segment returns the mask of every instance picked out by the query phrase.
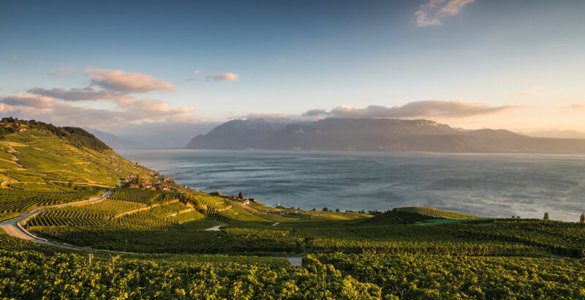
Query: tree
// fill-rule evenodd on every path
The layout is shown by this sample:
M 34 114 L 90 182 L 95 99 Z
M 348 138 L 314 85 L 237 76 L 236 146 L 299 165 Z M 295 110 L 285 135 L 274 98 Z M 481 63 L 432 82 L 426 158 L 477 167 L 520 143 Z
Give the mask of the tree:
M 239 192 L 238 197 L 238 199 L 243 200 L 244 198 L 243 193 L 241 192 Z
M 580 219 L 580 223 L 585 223 L 585 212 L 581 214 Z
M 545 220 L 549 220 L 550 218 L 549 219 L 549 214 L 550 213 L 546 212 L 545 211 L 543 219 Z
M 329 211 L 330 210 L 326 207 L 325 206 L 322 210 L 325 212 Z

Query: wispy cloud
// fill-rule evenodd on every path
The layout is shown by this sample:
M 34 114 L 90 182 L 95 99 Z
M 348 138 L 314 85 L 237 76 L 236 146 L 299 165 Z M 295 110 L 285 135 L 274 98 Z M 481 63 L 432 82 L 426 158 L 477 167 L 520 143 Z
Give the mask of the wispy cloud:
M 421 27 L 425 27 L 438 26 L 442 24 L 442 19 L 446 17 L 454 16 L 460 13 L 464 6 L 468 4 L 472 3 L 476 0 L 429 0 L 428 2 L 420 6 L 418 10 L 414 14 L 417 26 Z
M 205 77 L 209 80 L 220 81 L 234 81 L 239 79 L 239 75 L 237 73 L 227 72 L 229 73 L 225 73 L 217 75 L 209 75 Z
M 84 88 L 73 88 L 68 90 L 60 88 L 45 89 L 41 88 L 33 88 L 28 91 L 29 93 L 51 97 L 61 99 L 67 101 L 96 100 L 108 100 L 114 98 L 112 97 L 123 95 L 123 94 L 115 91 L 107 90 L 102 89 L 100 90 L 90 87 L 86 87 Z
M 320 118 L 330 117 L 335 118 L 433 118 L 437 117 L 446 118 L 460 118 L 502 112 L 514 108 L 511 106 L 489 106 L 472 103 L 456 101 L 420 101 L 408 103 L 402 106 L 389 107 L 372 105 L 364 108 L 358 108 L 347 106 L 343 106 L 337 107 L 329 111 L 317 109 L 306 111 L 303 116 L 307 117 Z
M 154 91 L 172 91 L 174 87 L 171 83 L 156 79 L 151 76 L 140 73 L 121 71 L 123 70 L 100 69 L 88 68 L 87 73 L 91 75 L 91 84 L 109 90 L 127 93 L 142 93 Z
M 58 124 L 88 127 L 102 127 L 125 126 L 129 124 L 138 124 L 154 122 L 194 122 L 193 107 L 172 107 L 167 101 L 159 99 L 139 98 L 134 94 L 152 91 L 167 91 L 173 89 L 171 84 L 140 73 L 134 73 L 117 70 L 105 70 L 89 69 L 88 73 L 91 77 L 92 86 L 68 89 L 58 88 L 30 88 L 27 93 L 0 97 L 0 109 L 2 113 L 24 118 L 35 118 Z M 116 106 L 111 109 L 98 109 L 81 105 L 72 105 L 70 101 L 109 101 Z
M 519 97 L 529 98 L 539 96 L 543 95 L 542 94 L 542 90 L 538 87 L 531 87 L 521 91 L 516 95 Z
M 27 93 L 25 94 L 17 94 L 4 97 L 0 97 L 0 102 L 10 106 L 23 107 L 29 107 L 39 109 L 45 109 L 53 107 L 55 103 L 54 99 L 50 97 L 44 96 Z

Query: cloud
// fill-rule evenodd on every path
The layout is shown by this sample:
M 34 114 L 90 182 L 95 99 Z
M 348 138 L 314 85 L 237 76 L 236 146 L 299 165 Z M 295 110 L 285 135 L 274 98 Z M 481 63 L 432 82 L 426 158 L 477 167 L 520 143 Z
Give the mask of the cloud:
M 494 107 L 471 103 L 454 101 L 420 101 L 416 102 L 412 102 L 402 106 L 389 107 L 372 105 L 364 108 L 358 108 L 347 106 L 343 106 L 337 107 L 329 111 L 323 110 L 310 110 L 301 115 L 305 117 L 324 118 L 328 117 L 335 118 L 376 118 L 380 119 L 389 118 L 433 118 L 437 117 L 444 118 L 460 118 L 500 112 L 514 108 L 511 106 L 496 106 Z
M 519 97 L 524 97 L 529 98 L 539 96 L 543 95 L 542 94 L 542 92 L 540 88 L 536 87 L 531 87 L 521 91 L 516 95 Z
M 29 93 L 51 97 L 61 99 L 67 101 L 94 100 L 100 100 L 111 99 L 118 96 L 123 95 L 120 93 L 115 91 L 105 90 L 98 90 L 91 87 L 84 88 L 73 88 L 68 90 L 60 88 L 47 89 L 39 88 L 33 88 L 28 91 Z
M 570 107 L 570 109 L 577 110 L 584 110 L 585 108 L 585 104 L 577 103 L 576 104 L 572 104 Z
M 218 74 L 220 75 L 211 75 L 205 77 L 209 80 L 220 81 L 234 81 L 239 79 L 239 75 L 235 73 L 227 72 L 229 73 Z
M 310 110 L 304 113 L 303 112 L 303 116 L 312 117 L 326 116 L 328 113 L 326 110 L 322 109 L 312 109 L 314 110 Z
M 172 85 L 143 74 L 126 72 L 119 70 L 109 70 L 89 69 L 92 85 L 87 87 L 66 89 L 60 88 L 30 88 L 26 94 L 15 94 L 10 96 L 0 97 L 0 112 L 22 118 L 33 118 L 61 125 L 67 125 L 97 128 L 102 127 L 110 128 L 126 126 L 130 124 L 140 124 L 158 122 L 195 122 L 193 115 L 194 107 L 172 107 L 166 100 L 138 98 L 133 94 L 154 91 L 163 91 L 172 90 Z M 70 104 L 74 101 L 111 101 L 116 106 L 108 109 L 99 109 Z
M 454 16 L 460 13 L 464 6 L 468 4 L 472 3 L 476 0 L 429 0 L 426 4 L 420 5 L 418 10 L 414 14 L 417 26 L 420 27 L 425 27 L 438 26 L 442 24 L 442 19 L 446 17 Z
M 174 108 L 166 102 L 162 100 L 137 99 L 124 105 L 120 105 L 115 109 L 100 109 L 85 107 L 74 106 L 66 102 L 60 102 L 49 97 L 30 94 L 23 94 L 0 98 L 0 111 L 16 117 L 28 119 L 33 118 L 53 123 L 59 125 L 64 125 L 97 128 L 107 128 L 124 127 L 130 124 L 138 124 L 162 122 L 194 122 L 195 120 L 192 115 L 194 108 Z
M 6 105 L 10 106 L 31 107 L 29 108 L 43 109 L 52 108 L 55 104 L 55 100 L 49 97 L 27 93 L 28 94 L 17 94 L 0 98 L 0 102 Z
M 91 81 L 92 85 L 100 87 L 107 90 L 125 93 L 142 93 L 154 91 L 172 91 L 174 87 L 171 83 L 156 79 L 146 74 L 131 72 L 126 72 L 121 70 L 101 69 L 88 68 L 87 73 L 91 75 Z

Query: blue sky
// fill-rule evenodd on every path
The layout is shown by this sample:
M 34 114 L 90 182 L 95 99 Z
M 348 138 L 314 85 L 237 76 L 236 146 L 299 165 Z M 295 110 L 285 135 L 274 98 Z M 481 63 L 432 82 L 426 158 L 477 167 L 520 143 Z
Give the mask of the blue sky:
M 500 127 L 523 131 L 567 129 L 585 131 L 585 1 L 527 0 L 317 1 L 0 1 L 0 110 L 1 114 L 40 119 L 57 123 L 106 129 L 146 123 L 195 123 L 258 115 L 299 117 L 308 111 L 320 109 L 320 116 L 375 116 L 427 118 L 469 128 Z M 84 88 L 91 99 L 63 99 L 58 96 Z M 410 109 L 408 115 L 380 113 L 404 106 Z M 424 110 L 412 112 L 422 100 Z M 134 86 L 131 82 L 140 82 L 150 86 Z

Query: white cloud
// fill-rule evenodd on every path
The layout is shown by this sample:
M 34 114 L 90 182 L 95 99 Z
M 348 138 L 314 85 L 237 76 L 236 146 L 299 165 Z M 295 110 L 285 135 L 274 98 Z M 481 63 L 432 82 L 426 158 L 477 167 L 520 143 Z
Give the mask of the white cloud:
M 414 14 L 417 26 L 422 27 L 438 26 L 442 24 L 442 19 L 446 17 L 454 16 L 460 13 L 464 6 L 468 4 L 472 3 L 476 0 L 429 0 L 428 2 L 420 6 L 418 10 Z
M 195 122 L 193 115 L 194 107 L 172 107 L 168 102 L 158 99 L 141 99 L 134 96 L 135 93 L 143 93 L 151 91 L 165 91 L 172 90 L 172 85 L 143 74 L 126 72 L 119 70 L 109 70 L 87 69 L 91 76 L 92 86 L 72 89 L 54 88 L 49 89 L 39 88 L 30 88 L 26 94 L 16 94 L 0 98 L 0 112 L 23 118 L 34 118 L 62 125 L 67 125 L 97 128 L 102 127 L 119 127 L 131 124 L 139 124 L 155 122 Z M 116 106 L 109 109 L 98 109 L 86 106 L 71 105 L 70 101 L 110 101 Z
M 105 90 L 98 90 L 91 87 L 84 88 L 73 88 L 68 90 L 60 88 L 47 89 L 39 88 L 33 88 L 27 91 L 30 93 L 47 96 L 60 99 L 67 101 L 94 100 L 105 100 L 114 98 L 114 97 L 122 95 L 121 93 L 115 91 Z
M 235 73 L 227 72 L 229 73 L 218 74 L 220 75 L 211 75 L 205 77 L 209 80 L 220 81 L 234 81 L 239 79 L 239 75 Z
M 0 102 L 6 105 L 11 106 L 29 107 L 39 109 L 45 109 L 53 107 L 55 104 L 55 100 L 50 97 L 38 95 L 28 93 L 26 94 L 17 94 L 0 98 Z
M 104 70 L 100 69 L 88 68 L 87 73 L 91 75 L 91 84 L 107 90 L 116 91 L 124 93 L 142 93 L 154 91 L 172 91 L 174 87 L 171 83 L 156 79 L 148 75 L 140 73 L 121 71 L 123 70 L 114 70 L 108 69 Z
M 472 103 L 456 101 L 420 101 L 408 103 L 402 106 L 389 107 L 372 105 L 364 108 L 357 108 L 349 106 L 343 106 L 337 107 L 329 111 L 316 109 L 305 112 L 303 116 L 307 117 L 320 118 L 330 117 L 335 118 L 377 118 L 381 119 L 386 118 L 433 118 L 437 117 L 446 118 L 460 118 L 502 112 L 514 108 L 511 106 L 489 106 Z

